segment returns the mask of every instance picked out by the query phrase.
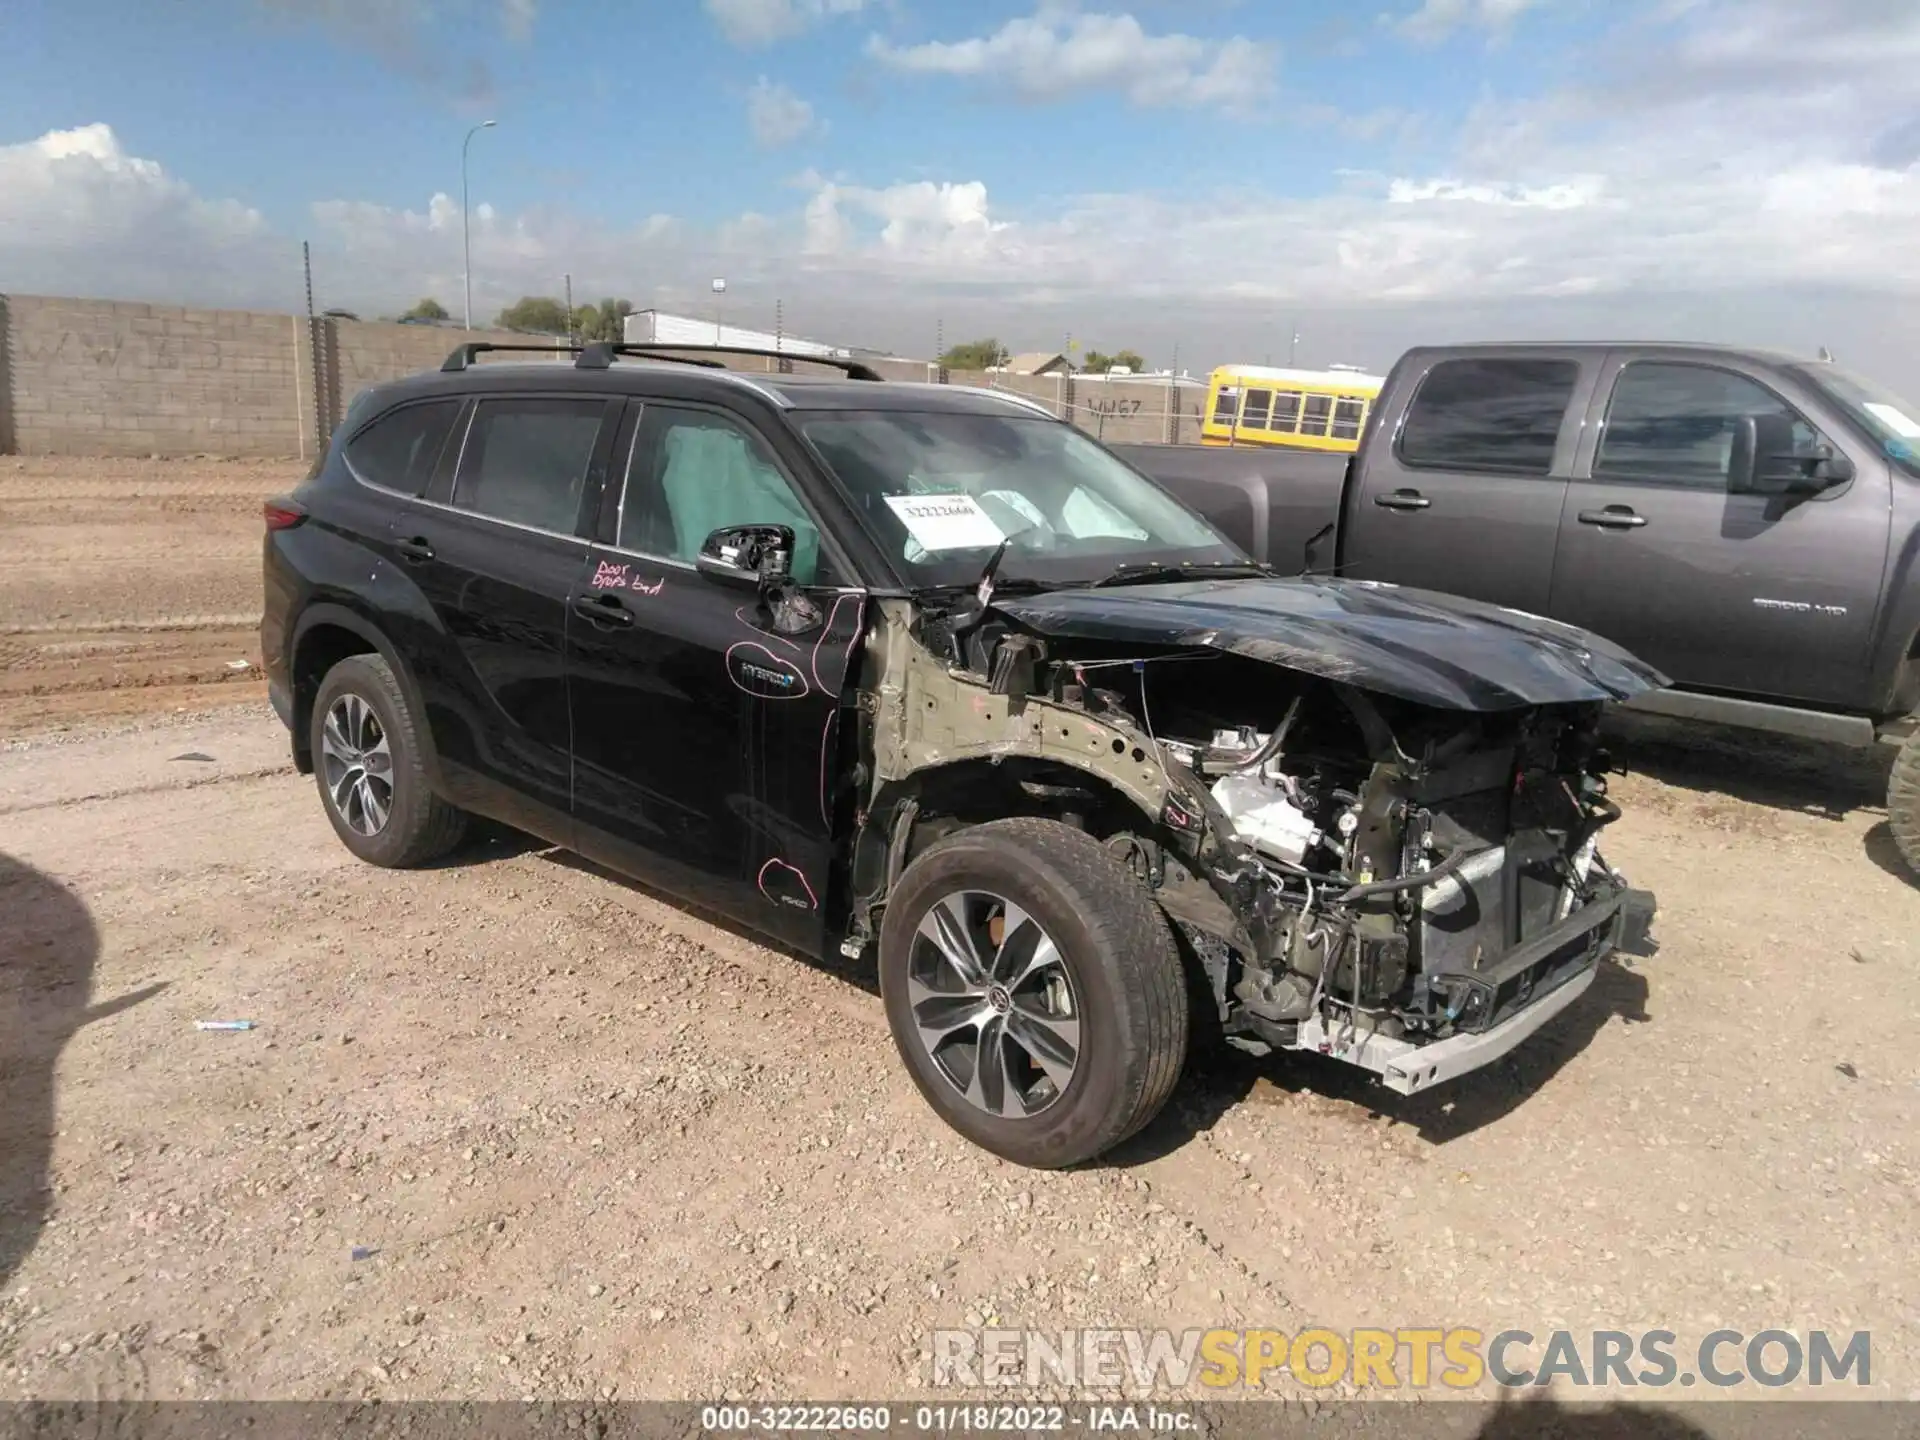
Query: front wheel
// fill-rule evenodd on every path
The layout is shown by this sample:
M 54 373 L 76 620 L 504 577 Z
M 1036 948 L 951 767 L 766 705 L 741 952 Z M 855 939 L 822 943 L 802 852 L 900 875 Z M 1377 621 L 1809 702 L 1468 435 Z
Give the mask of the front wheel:
M 1168 924 L 1139 881 L 1091 836 L 1056 822 L 1018 817 L 969 828 L 932 846 L 908 867 L 888 901 L 880 937 L 880 985 L 895 1044 L 922 1094 L 947 1123 L 976 1144 L 1015 1163 L 1042 1168 L 1065 1167 L 1098 1156 L 1148 1123 L 1166 1102 L 1184 1063 L 1190 1026 L 1184 975 Z
M 1913 876 L 1920 880 L 1920 727 L 1903 742 L 1897 755 L 1890 775 L 1887 804 L 1889 826 L 1898 850 Z

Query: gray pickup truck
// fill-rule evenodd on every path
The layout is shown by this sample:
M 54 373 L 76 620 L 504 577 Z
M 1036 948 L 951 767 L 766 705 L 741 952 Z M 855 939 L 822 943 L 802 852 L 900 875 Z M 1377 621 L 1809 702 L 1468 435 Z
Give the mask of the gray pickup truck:
M 1769 352 L 1695 345 L 1582 343 L 1415 348 L 1394 365 L 1352 458 L 1258 447 L 1117 446 L 1117 452 L 1210 518 L 1256 557 L 1283 570 L 1309 570 L 1457 594 L 1568 622 L 1608 637 L 1665 673 L 1673 685 L 1633 701 L 1635 708 L 1855 745 L 1899 744 L 1887 797 L 1891 832 L 1906 862 L 1920 874 L 1920 496 L 1920 409 L 1833 364 Z

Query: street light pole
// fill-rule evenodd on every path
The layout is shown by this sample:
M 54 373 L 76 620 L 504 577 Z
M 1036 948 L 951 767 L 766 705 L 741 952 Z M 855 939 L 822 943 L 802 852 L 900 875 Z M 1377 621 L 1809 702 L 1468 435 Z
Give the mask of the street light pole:
M 463 246 L 464 327 L 468 332 L 472 331 L 471 300 L 471 267 L 470 234 L 468 215 L 468 151 L 472 137 L 481 130 L 495 127 L 496 122 L 491 119 L 471 127 L 463 140 L 461 168 Z

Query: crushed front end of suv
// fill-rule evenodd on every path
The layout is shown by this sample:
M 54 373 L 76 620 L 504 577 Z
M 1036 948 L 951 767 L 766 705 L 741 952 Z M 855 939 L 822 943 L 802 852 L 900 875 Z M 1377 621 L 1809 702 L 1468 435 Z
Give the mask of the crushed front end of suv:
M 365 400 L 310 484 L 269 510 L 265 651 L 276 704 L 344 842 L 375 864 L 416 864 L 453 846 L 467 811 L 489 812 L 811 949 L 872 960 L 897 1049 L 931 1107 L 972 1141 L 1022 1164 L 1065 1166 L 1103 1153 L 1154 1118 L 1181 1075 L 1196 1022 L 1253 1052 L 1308 1050 L 1364 1068 L 1395 1092 L 1422 1092 L 1496 1060 L 1581 997 L 1605 956 L 1646 923 L 1652 906 L 1601 858 L 1600 831 L 1615 818 L 1596 730 L 1606 705 L 1660 686 L 1660 675 L 1593 635 L 1531 615 L 1393 586 L 1267 573 L 1174 499 L 1078 431 L 1011 399 L 939 387 L 730 375 L 587 352 L 579 366 L 464 366 Z M 515 510 L 488 544 L 541 546 L 556 630 L 543 637 L 523 596 L 514 615 L 447 616 L 450 594 L 473 606 L 474 583 L 422 581 L 467 495 L 483 531 L 488 504 Z M 511 453 L 530 479 L 471 455 L 488 406 L 525 393 L 592 398 L 575 461 L 530 464 L 524 436 Z M 454 404 L 448 432 L 379 478 L 356 472 L 355 437 L 422 401 Z M 515 483 L 571 486 L 532 541 Z M 392 445 L 368 447 L 367 466 L 394 465 Z M 500 558 L 467 562 L 499 586 Z

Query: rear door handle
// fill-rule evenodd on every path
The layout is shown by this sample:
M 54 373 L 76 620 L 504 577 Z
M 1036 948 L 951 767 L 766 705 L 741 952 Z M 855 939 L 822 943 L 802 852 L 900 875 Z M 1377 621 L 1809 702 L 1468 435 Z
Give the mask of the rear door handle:
M 1604 528 L 1619 529 L 1631 529 L 1645 526 L 1649 522 L 1627 506 L 1609 506 L 1598 510 L 1585 510 L 1578 512 L 1577 518 L 1580 523 Z
M 1404 511 L 1415 511 L 1430 508 L 1431 502 L 1416 490 L 1408 489 L 1402 489 L 1376 496 L 1374 502 L 1378 507 Z
M 402 557 L 411 562 L 429 562 L 435 557 L 433 547 L 425 537 L 415 536 L 398 542 L 397 548 Z
M 635 618 L 619 599 L 611 595 L 602 594 L 597 596 L 580 595 L 573 598 L 572 607 L 575 614 L 596 625 L 619 628 L 632 627 Z

